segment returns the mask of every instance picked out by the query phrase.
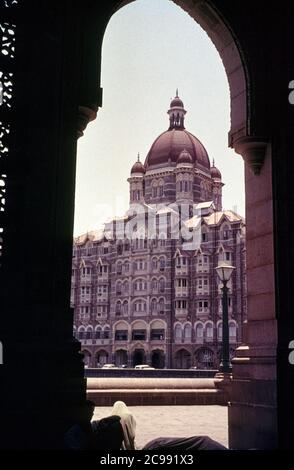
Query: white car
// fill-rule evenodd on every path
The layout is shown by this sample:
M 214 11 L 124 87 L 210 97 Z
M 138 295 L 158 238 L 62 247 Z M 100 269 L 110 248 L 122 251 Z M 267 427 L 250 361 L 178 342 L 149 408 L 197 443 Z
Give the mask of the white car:
M 146 364 L 139 364 L 141 365 L 136 365 L 135 368 L 137 370 L 145 370 L 143 369 L 147 370 L 145 369 L 149 370 L 152 369 L 150 370 L 154 370 L 155 368 L 150 366 Z
M 115 364 L 108 363 L 110 364 L 104 364 L 102 367 L 102 369 L 117 369 L 118 367 L 117 368 Z

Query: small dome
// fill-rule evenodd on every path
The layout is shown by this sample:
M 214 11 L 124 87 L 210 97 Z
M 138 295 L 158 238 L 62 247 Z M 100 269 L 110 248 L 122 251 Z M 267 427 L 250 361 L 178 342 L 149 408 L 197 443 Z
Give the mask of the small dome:
M 211 177 L 215 179 L 220 179 L 222 178 L 220 170 L 216 167 L 215 166 L 213 161 L 213 166 L 212 164 L 210 171 L 211 173 Z
M 170 106 L 170 108 L 177 107 L 185 108 L 184 107 L 184 105 L 182 100 L 177 96 L 171 101 Z
M 192 164 L 193 164 L 193 159 L 189 152 L 185 149 L 179 154 L 179 156 L 177 160 L 177 165 L 185 163 Z
M 131 174 L 138 173 L 145 174 L 145 170 L 144 166 L 140 161 L 136 161 L 134 165 L 132 166 L 131 170 Z

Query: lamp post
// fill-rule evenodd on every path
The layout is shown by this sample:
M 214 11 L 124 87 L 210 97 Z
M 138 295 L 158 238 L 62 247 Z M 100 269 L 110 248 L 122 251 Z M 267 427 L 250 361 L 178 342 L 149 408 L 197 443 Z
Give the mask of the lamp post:
M 222 291 L 222 312 L 223 316 L 222 329 L 222 357 L 220 365 L 220 371 L 224 373 L 231 373 L 232 369 L 230 361 L 229 344 L 229 334 L 228 311 L 228 290 L 227 284 L 231 277 L 233 270 L 236 268 L 223 262 L 215 268 L 219 277 L 223 284 Z

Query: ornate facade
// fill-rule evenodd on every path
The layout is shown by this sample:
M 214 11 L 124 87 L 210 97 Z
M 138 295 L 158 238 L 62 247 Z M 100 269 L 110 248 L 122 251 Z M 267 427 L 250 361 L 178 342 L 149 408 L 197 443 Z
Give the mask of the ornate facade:
M 242 340 L 242 326 L 246 316 L 245 262 L 245 220 L 233 211 L 222 209 L 222 179 L 220 171 L 212 164 L 204 147 L 198 139 L 184 128 L 186 110 L 177 93 L 168 110 L 169 128 L 154 141 L 143 165 L 139 159 L 133 166 L 128 180 L 130 187 L 130 207 L 125 215 L 106 224 L 103 230 L 90 232 L 75 239 L 73 253 L 71 302 L 74 309 L 74 327 L 76 337 L 81 341 L 86 364 L 90 367 L 96 367 L 108 362 L 132 366 L 142 363 L 147 363 L 157 368 L 187 368 L 194 366 L 201 368 L 219 367 L 222 333 L 221 284 L 218 280 L 215 268 L 222 260 L 236 267 L 229 285 L 229 323 L 231 355 Z

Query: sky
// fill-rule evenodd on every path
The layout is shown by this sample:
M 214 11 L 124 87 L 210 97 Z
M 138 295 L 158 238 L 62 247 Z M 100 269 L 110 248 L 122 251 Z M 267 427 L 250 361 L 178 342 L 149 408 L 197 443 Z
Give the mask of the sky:
M 108 24 L 103 41 L 101 85 L 103 89 L 103 103 L 98 112 L 97 119 L 88 125 L 84 135 L 78 142 L 76 185 L 74 236 L 80 235 L 88 231 L 98 229 L 114 215 L 123 215 L 128 208 L 129 196 L 129 186 L 127 179 L 130 175 L 130 170 L 139 153 L 143 162 L 150 147 L 159 134 L 168 129 L 169 122 L 167 112 L 171 99 L 175 96 L 177 87 L 186 110 L 185 127 L 201 141 L 208 152 L 212 164 L 213 158 L 221 172 L 223 181 L 223 209 L 233 209 L 244 217 L 244 164 L 241 156 L 228 147 L 228 132 L 230 128 L 230 105 L 228 80 L 220 56 L 206 33 L 186 12 L 169 0 L 137 0 L 115 13 Z

